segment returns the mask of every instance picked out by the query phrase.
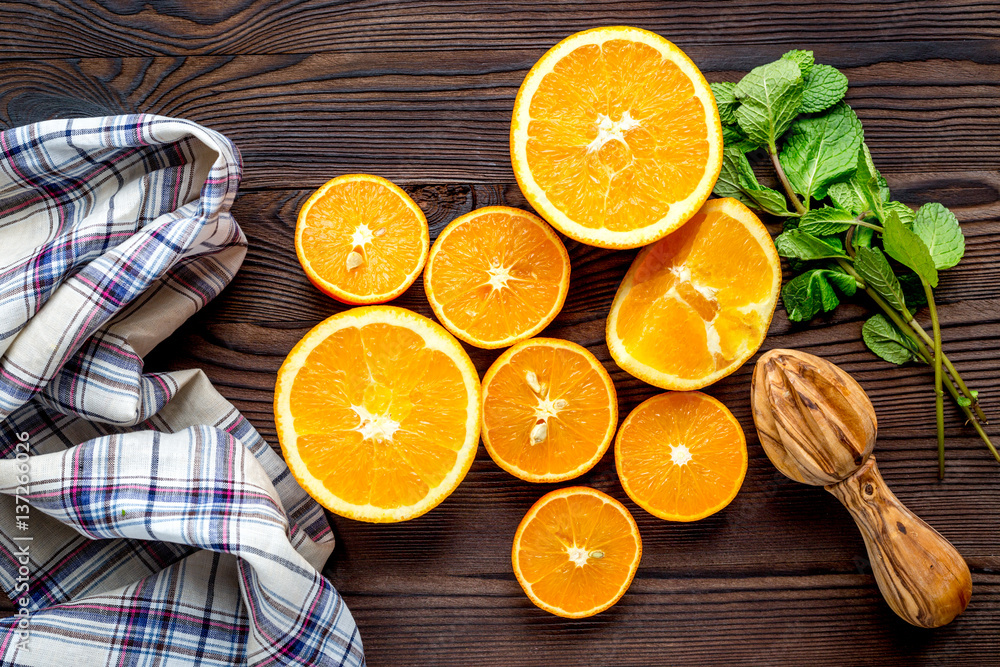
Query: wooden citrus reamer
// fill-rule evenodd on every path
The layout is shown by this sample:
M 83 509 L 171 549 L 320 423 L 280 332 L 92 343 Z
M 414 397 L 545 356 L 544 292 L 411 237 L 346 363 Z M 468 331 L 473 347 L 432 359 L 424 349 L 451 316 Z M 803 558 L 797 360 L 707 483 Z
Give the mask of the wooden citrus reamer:
M 884 598 L 897 615 L 915 626 L 931 628 L 947 624 L 963 611 L 970 600 L 972 583 L 968 566 L 956 549 L 942 536 L 906 508 L 884 483 L 872 454 L 878 428 L 874 409 L 863 389 L 850 375 L 826 360 L 794 350 L 775 349 L 764 354 L 756 363 L 752 383 L 752 407 L 755 424 L 764 450 L 776 468 L 791 479 L 811 485 L 822 485 L 849 510 L 864 538 L 873 572 Z

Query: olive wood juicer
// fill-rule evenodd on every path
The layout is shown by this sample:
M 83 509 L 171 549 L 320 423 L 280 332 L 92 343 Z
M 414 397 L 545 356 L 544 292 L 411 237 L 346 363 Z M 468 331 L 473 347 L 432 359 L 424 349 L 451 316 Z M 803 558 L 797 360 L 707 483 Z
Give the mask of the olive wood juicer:
M 837 366 L 816 356 L 792 350 L 775 349 L 764 354 L 756 364 L 752 382 L 752 411 L 761 444 L 772 463 L 787 477 L 807 484 L 823 486 L 849 510 L 862 534 L 876 580 L 887 603 L 901 618 L 918 627 L 933 628 L 949 623 L 964 610 L 970 599 L 972 583 L 969 569 L 963 558 L 947 540 L 909 510 L 894 496 L 881 477 L 872 454 L 878 428 L 873 406 L 859 383 Z

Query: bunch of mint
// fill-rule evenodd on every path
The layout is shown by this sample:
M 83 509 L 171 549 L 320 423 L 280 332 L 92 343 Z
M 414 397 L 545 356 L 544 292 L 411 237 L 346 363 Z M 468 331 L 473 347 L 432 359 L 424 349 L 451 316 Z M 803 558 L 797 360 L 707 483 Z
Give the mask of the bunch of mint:
M 949 392 L 999 462 L 1000 456 L 982 427 L 986 421 L 975 391 L 970 390 L 941 348 L 940 329 L 933 291 L 938 283 L 938 272 L 955 266 L 964 255 L 965 243 L 958 219 L 940 203 L 925 204 L 916 211 L 892 198 L 885 179 L 879 173 L 864 142 L 861 122 L 843 99 L 848 87 L 847 77 L 831 66 L 815 63 L 811 51 L 793 50 L 773 62 L 756 68 L 737 83 L 712 83 L 723 127 L 724 149 L 722 170 L 714 191 L 715 195 L 735 198 L 750 207 L 785 219 L 783 232 L 774 240 L 779 254 L 787 258 L 795 276 L 782 288 L 782 299 L 790 320 L 806 321 L 837 306 L 842 298 L 864 291 L 882 312 L 866 321 L 861 332 L 866 345 L 882 359 L 895 364 L 919 362 L 934 366 L 940 477 L 944 475 L 943 388 Z M 768 156 L 783 192 L 759 184 L 747 154 Z M 916 309 L 927 306 L 933 334 L 929 335 L 913 316 Z

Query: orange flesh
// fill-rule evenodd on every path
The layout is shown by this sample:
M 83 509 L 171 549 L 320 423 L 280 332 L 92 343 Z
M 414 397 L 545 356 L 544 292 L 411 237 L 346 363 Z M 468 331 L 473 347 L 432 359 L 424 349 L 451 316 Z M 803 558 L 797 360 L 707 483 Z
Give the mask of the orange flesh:
M 487 397 L 484 403 L 484 429 L 488 432 L 492 456 L 533 476 L 582 474 L 581 465 L 593 465 L 606 448 L 610 439 L 609 426 L 617 417 L 616 398 L 600 374 L 582 354 L 571 349 L 538 345 L 524 348 L 514 354 L 489 380 Z M 532 443 L 532 431 L 541 420 L 545 422 L 546 437 L 541 442 Z M 528 379 L 528 373 L 533 373 L 540 391 L 536 393 Z
M 653 224 L 665 216 L 673 203 L 688 198 L 703 177 L 709 161 L 708 115 L 688 76 L 653 47 L 639 42 L 619 39 L 579 47 L 560 60 L 543 79 L 531 100 L 526 157 L 534 180 L 557 209 L 584 227 L 627 232 Z
M 747 466 L 745 439 L 738 422 L 715 401 L 698 392 L 670 392 L 655 397 L 636 408 L 623 425 L 616 446 L 616 461 L 623 486 L 636 503 L 658 516 L 675 520 L 690 520 L 704 517 L 726 506 L 740 489 Z
M 305 225 L 299 241 L 304 255 L 316 276 L 351 295 L 374 295 L 390 293 L 400 288 L 408 276 L 414 272 L 422 261 L 425 248 L 422 239 L 426 232 L 426 222 L 417 215 L 397 193 L 380 183 L 364 180 L 355 180 L 333 184 L 320 199 L 313 203 L 305 218 Z M 355 250 L 365 262 L 352 269 L 348 268 L 347 257 Z
M 431 284 L 435 300 L 442 306 L 444 318 L 462 330 L 467 336 L 483 341 L 496 341 L 523 334 L 548 317 L 560 299 L 563 283 L 568 280 L 568 262 L 556 239 L 545 233 L 540 222 L 502 212 L 488 212 L 469 219 L 452 230 L 441 241 L 433 261 Z
M 444 352 L 427 348 L 421 337 L 405 327 L 376 323 L 359 327 L 343 328 L 318 345 L 310 354 L 294 380 L 290 401 L 298 450 L 310 473 L 322 481 L 330 492 L 350 503 L 390 509 L 417 503 L 451 471 L 465 440 L 468 399 L 460 370 Z
M 771 296 L 775 270 L 759 242 L 744 225 L 720 211 L 708 213 L 699 212 L 682 227 L 650 247 L 639 256 L 629 273 L 632 283 L 620 306 L 615 332 L 632 358 L 662 372 L 684 379 L 696 380 L 731 365 L 749 350 L 757 349 L 765 336 L 773 304 L 761 304 Z
M 621 595 L 623 586 L 631 580 L 641 547 L 634 523 L 623 514 L 625 510 L 607 502 L 595 495 L 582 493 L 555 498 L 544 504 L 531 516 L 527 517 L 515 546 L 520 576 L 529 587 L 532 594 L 543 602 L 571 614 L 583 614 L 605 606 Z M 583 549 L 584 565 L 579 565 L 570 558 L 570 548 Z M 602 555 L 594 558 L 594 552 Z

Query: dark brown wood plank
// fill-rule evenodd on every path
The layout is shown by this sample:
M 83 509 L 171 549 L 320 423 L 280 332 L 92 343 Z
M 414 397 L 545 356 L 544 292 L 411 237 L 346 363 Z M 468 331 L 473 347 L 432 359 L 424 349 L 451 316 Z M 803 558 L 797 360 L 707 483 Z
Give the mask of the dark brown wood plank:
M 0 125 L 15 126 L 48 118 L 142 112 L 184 117 L 225 133 L 236 142 L 245 157 L 245 188 L 315 187 L 340 172 L 372 172 L 403 183 L 512 183 L 507 137 L 514 97 L 526 71 L 541 54 L 542 50 L 476 51 L 251 56 L 8 61 L 0 71 Z M 844 69 L 852 84 L 847 96 L 864 123 L 866 139 L 881 170 L 886 173 L 986 171 L 1000 169 L 1000 47 L 1000 41 L 967 43 L 966 60 L 928 59 L 924 49 L 899 49 L 891 62 L 876 60 L 892 46 L 837 48 L 848 60 L 863 52 L 869 57 Z M 745 71 L 782 53 L 743 47 L 689 49 L 711 80 L 736 80 Z M 820 60 L 844 66 L 820 52 Z
M 5 2 L 0 9 L 0 59 L 15 53 L 32 58 L 90 56 L 268 54 L 370 51 L 545 48 L 573 32 L 603 25 L 637 25 L 686 44 L 816 44 L 839 42 L 994 39 L 1000 36 L 1000 7 L 994 2 L 947 1 L 815 2 L 804 4 L 795 0 L 768 3 L 567 1 L 483 3 L 472 0 L 420 0 L 388 3 L 383 0 L 345 1 L 221 0 L 210 2 L 143 2 L 132 0 L 111 3 L 92 0 L 18 0 Z

